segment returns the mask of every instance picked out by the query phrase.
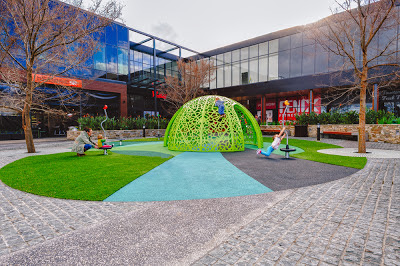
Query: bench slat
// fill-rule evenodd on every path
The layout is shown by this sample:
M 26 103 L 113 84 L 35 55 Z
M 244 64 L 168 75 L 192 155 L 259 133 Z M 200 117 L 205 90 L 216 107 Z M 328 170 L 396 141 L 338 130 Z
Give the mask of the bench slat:
M 323 132 L 322 133 L 322 134 L 326 134 L 337 135 L 350 135 L 351 137 L 352 133 L 350 132 L 341 132 L 329 131 L 325 131 Z

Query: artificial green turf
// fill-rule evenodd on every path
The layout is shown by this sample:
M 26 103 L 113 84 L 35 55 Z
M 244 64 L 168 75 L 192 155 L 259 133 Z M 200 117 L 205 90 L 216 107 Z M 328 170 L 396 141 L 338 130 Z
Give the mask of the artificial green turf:
M 317 152 L 317 151 L 322 149 L 343 148 L 339 146 L 315 141 L 302 140 L 294 139 L 289 138 L 289 146 L 292 145 L 301 148 L 305 152 L 291 155 L 291 156 L 296 158 L 309 160 L 323 163 L 336 165 L 354 168 L 359 169 L 363 169 L 367 161 L 366 157 L 354 157 L 333 155 L 325 154 Z M 272 141 L 272 137 L 264 137 L 264 141 Z M 282 141 L 286 143 L 286 140 Z
M 109 152 L 110 155 L 104 156 L 102 151 L 93 151 L 85 153 L 88 155 L 81 157 L 76 156 L 76 153 L 63 153 L 47 155 L 30 156 L 19 160 L 9 164 L 0 169 L 0 179 L 6 184 L 11 187 L 34 194 L 57 198 L 84 200 L 103 200 L 135 179 L 168 160 L 164 158 L 125 155 Z

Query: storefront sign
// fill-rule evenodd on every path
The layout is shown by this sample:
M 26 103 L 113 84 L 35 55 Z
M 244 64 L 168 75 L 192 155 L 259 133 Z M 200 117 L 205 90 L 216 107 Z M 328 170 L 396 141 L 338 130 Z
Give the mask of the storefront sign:
M 296 114 L 309 113 L 310 111 L 310 102 L 308 97 L 306 96 L 302 96 L 298 97 L 291 97 L 287 99 L 279 99 L 279 111 L 278 118 L 280 122 L 283 118 L 283 114 L 285 110 L 285 103 L 284 105 L 285 100 L 288 100 L 289 104 L 289 106 L 287 110 L 285 120 L 295 120 L 295 118 Z M 321 112 L 321 99 L 320 95 L 315 95 L 313 105 L 313 112 L 320 114 Z
M 165 94 L 159 94 L 158 90 L 156 93 L 156 98 L 165 99 L 166 99 L 167 95 Z M 154 97 L 154 90 L 152 93 L 152 97 Z
M 32 74 L 32 75 L 34 78 L 34 82 L 39 83 L 51 84 L 64 86 L 71 87 L 82 88 L 82 82 L 81 80 L 66 78 L 57 77 L 47 76 L 49 75 Z

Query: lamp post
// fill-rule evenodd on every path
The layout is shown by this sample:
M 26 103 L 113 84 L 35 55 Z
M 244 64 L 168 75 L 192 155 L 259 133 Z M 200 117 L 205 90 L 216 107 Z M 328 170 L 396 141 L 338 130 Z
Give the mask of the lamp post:
M 145 138 L 145 125 L 143 125 L 143 138 Z
M 317 127 L 317 141 L 320 141 L 320 125 L 318 122 Z

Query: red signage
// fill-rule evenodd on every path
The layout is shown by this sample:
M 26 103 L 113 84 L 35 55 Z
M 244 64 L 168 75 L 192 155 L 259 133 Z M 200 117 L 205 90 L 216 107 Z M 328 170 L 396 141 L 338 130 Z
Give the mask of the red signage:
M 82 82 L 81 80 L 66 78 L 57 77 L 47 76 L 49 75 L 32 74 L 34 78 L 34 82 L 39 83 L 51 84 L 65 86 L 71 87 L 82 88 Z
M 266 109 L 276 109 L 276 100 L 274 99 L 266 99 L 265 104 Z M 256 109 L 259 110 L 261 110 L 261 98 L 257 103 Z
M 159 93 L 157 90 L 156 97 L 157 98 L 166 99 L 167 95 L 165 94 L 159 94 Z M 152 97 L 154 97 L 154 91 L 152 91 Z
M 295 120 L 295 115 L 298 114 L 306 113 L 310 113 L 310 102 L 308 97 L 306 96 L 302 96 L 298 97 L 293 97 L 286 99 L 280 99 L 279 102 L 279 111 L 278 118 L 281 122 L 283 118 L 283 114 L 285 110 L 285 103 L 284 105 L 285 100 L 288 100 L 289 104 L 289 106 L 287 110 L 285 120 Z M 321 99 L 320 95 L 316 95 L 314 96 L 313 105 L 313 110 L 311 110 L 317 114 L 321 114 Z

